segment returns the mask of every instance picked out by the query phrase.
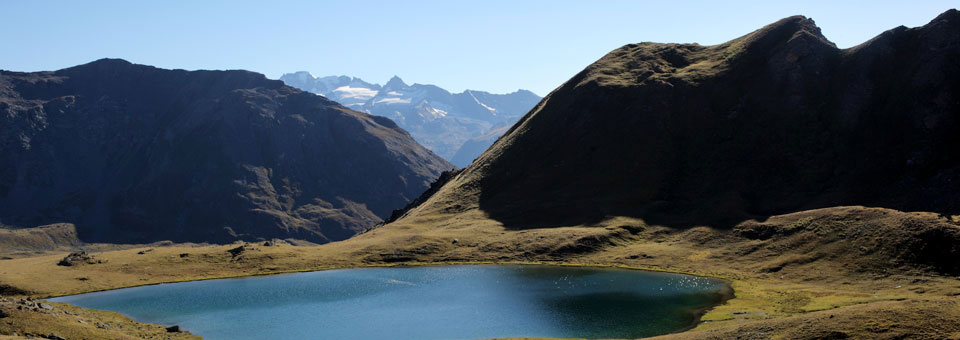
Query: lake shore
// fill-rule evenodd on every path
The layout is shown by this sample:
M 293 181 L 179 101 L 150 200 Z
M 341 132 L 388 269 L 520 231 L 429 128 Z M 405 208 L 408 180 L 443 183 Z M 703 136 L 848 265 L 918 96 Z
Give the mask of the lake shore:
M 95 324 L 132 325 L 136 329 L 152 328 L 165 330 L 167 326 L 138 322 L 118 313 L 87 309 L 64 303 L 44 301 L 52 298 L 138 287 L 188 282 L 259 277 L 333 270 L 373 268 L 407 268 L 432 266 L 485 265 L 553 266 L 562 267 L 585 267 L 622 269 L 699 276 L 724 281 L 726 285 L 721 294 L 721 301 L 716 305 L 692 310 L 695 317 L 688 326 L 676 331 L 681 332 L 693 329 L 702 323 L 702 317 L 711 310 L 727 303 L 736 296 L 730 278 L 708 275 L 699 275 L 691 272 L 671 270 L 662 268 L 629 266 L 622 264 L 548 262 L 528 261 L 452 261 L 444 262 L 374 263 L 287 270 L 275 270 L 226 276 L 187 277 L 175 280 L 106 287 L 87 290 L 72 290 L 67 293 L 61 292 L 19 294 L 6 301 L 0 301 L 0 305 L 15 305 L 16 299 L 27 299 L 44 302 L 61 310 L 68 310 L 72 315 L 83 316 L 93 321 L 84 324 Z M 225 246 L 180 247 L 176 245 L 161 247 L 159 254 L 179 252 L 189 249 L 197 253 L 205 255 L 224 247 L 234 249 L 242 244 Z M 20 327 L 43 329 L 50 323 L 58 323 L 62 321 L 45 318 L 26 317 L 21 321 L 28 321 Z M 117 256 L 130 255 L 126 252 L 158 251 L 158 247 L 147 247 L 101 253 L 97 253 L 97 257 L 113 259 Z M 70 253 L 58 253 L 39 257 L 38 260 L 55 260 Z M 241 245 L 254 251 L 262 249 L 254 244 L 246 243 Z M 186 331 L 177 334 L 191 339 L 195 336 Z M 17 334 L 47 334 L 21 330 Z M 276 246 L 281 249 L 288 247 L 303 248 L 286 245 Z M 8 331 L 0 325 L 0 332 Z M 61 331 L 60 334 L 72 334 L 74 333 Z M 37 323 L 30 324 L 31 319 Z
M 960 334 L 960 308 L 956 305 L 960 292 L 960 279 L 907 262 L 892 267 L 888 252 L 844 252 L 855 240 L 830 241 L 833 235 L 865 224 L 885 226 L 907 218 L 941 224 L 936 216 L 883 209 L 850 207 L 766 220 L 763 225 L 791 231 L 786 235 L 755 239 L 733 231 L 701 227 L 680 230 L 644 225 L 622 218 L 601 226 L 513 230 L 494 225 L 465 225 L 462 229 L 430 228 L 410 224 L 374 230 L 347 241 L 317 246 L 267 245 L 252 243 L 236 256 L 229 251 L 240 245 L 170 246 L 134 248 L 92 253 L 101 263 L 65 267 L 56 265 L 66 252 L 0 261 L 0 282 L 25 292 L 19 296 L 48 297 L 160 283 L 359 267 L 432 265 L 441 264 L 537 264 L 616 267 L 672 272 L 727 279 L 736 297 L 704 313 L 696 328 L 664 337 L 668 339 L 707 339 L 760 329 L 791 338 L 810 338 L 831 330 L 855 337 L 876 334 L 881 328 L 886 335 Z M 25 330 L 38 334 L 51 326 L 48 321 L 33 323 L 16 315 L 17 325 L 0 322 L 0 335 Z M 879 328 L 871 329 L 856 326 L 866 322 Z M 815 240 L 806 233 L 823 233 Z M 87 327 L 74 321 L 71 327 Z
M 87 308 L 116 311 L 139 321 L 179 326 L 206 337 L 223 339 L 238 338 L 295 338 L 303 334 L 313 334 L 327 338 L 348 338 L 365 339 L 390 338 L 411 340 L 461 338 L 472 334 L 474 338 L 522 334 L 559 337 L 615 338 L 647 336 L 688 329 L 696 320 L 695 314 L 723 302 L 730 294 L 729 286 L 722 280 L 677 274 L 602 267 L 539 265 L 479 265 L 428 265 L 349 269 L 167 284 L 69 296 L 50 300 Z M 384 316 L 391 315 L 375 327 L 363 327 L 352 320 L 369 320 Z M 310 317 L 318 312 L 325 314 L 323 318 Z M 269 315 L 277 324 L 261 319 Z M 291 304 L 298 307 L 276 309 Z M 232 320 L 248 320 L 238 324 Z

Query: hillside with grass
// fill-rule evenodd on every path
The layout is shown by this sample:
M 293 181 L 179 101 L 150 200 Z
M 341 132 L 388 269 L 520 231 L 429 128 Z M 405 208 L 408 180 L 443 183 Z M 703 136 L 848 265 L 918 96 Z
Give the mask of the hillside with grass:
M 929 211 L 951 216 L 960 213 L 960 113 L 960 65 L 960 19 L 953 9 L 920 28 L 896 28 L 858 46 L 841 51 L 825 38 L 812 20 L 802 17 L 786 18 L 740 38 L 718 45 L 632 43 L 609 53 L 551 93 L 487 151 L 424 204 L 409 212 L 409 220 L 429 215 L 451 220 L 478 210 L 486 217 L 511 228 L 566 226 L 596 223 L 612 216 L 631 216 L 651 223 L 680 227 L 703 225 L 730 226 L 742 221 L 797 211 L 844 205 L 865 205 L 909 211 Z
M 668 338 L 719 339 L 735 337 L 809 339 L 869 338 L 874 339 L 959 337 L 960 253 L 960 156 L 960 13 L 951 9 L 920 28 L 895 28 L 851 49 L 837 49 L 810 19 L 800 16 L 783 19 L 740 38 L 718 45 L 638 43 L 614 50 L 552 92 L 471 165 L 443 182 L 388 224 L 347 241 L 363 249 L 368 261 L 406 262 L 479 260 L 609 264 L 731 278 L 737 297 L 705 315 L 700 327 Z

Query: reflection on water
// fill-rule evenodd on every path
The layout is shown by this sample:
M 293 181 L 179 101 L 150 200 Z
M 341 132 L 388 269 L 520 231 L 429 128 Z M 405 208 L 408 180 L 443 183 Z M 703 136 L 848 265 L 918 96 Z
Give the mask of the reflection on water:
M 250 278 L 191 282 L 140 287 L 53 299 L 86 307 L 120 312 L 137 320 L 169 325 L 176 324 L 208 339 L 316 338 L 333 339 L 469 339 L 503 337 L 563 337 L 618 338 L 641 337 L 672 332 L 688 326 L 695 320 L 697 311 L 720 302 L 727 287 L 721 281 L 683 275 L 599 268 L 539 266 L 444 266 L 436 267 L 351 269 Z
M 579 337 L 594 338 L 633 338 L 664 334 L 681 329 L 695 322 L 699 311 L 722 301 L 726 287 L 711 279 L 691 276 L 648 272 L 642 272 L 643 278 L 633 276 L 638 272 L 603 268 L 581 268 L 572 272 L 569 267 L 548 267 L 523 267 L 510 273 L 526 280 L 547 280 L 550 284 L 532 288 L 523 295 L 533 306 L 551 315 L 556 322 L 556 326 L 568 334 L 575 334 Z

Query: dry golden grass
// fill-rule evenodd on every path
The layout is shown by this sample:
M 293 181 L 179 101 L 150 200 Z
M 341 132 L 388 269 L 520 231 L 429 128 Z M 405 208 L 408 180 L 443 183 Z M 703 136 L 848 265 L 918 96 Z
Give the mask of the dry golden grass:
M 96 251 L 101 252 L 106 251 L 128 249 L 135 247 L 140 247 L 144 245 L 126 244 L 96 243 L 85 243 L 79 239 L 75 225 L 68 223 L 58 223 L 30 228 L 12 228 L 0 226 L 0 259 L 10 259 L 50 255 L 79 250 Z M 155 243 L 154 245 L 171 245 L 169 241 Z
M 64 267 L 55 265 L 66 253 L 0 261 L 0 283 L 33 292 L 32 296 L 45 297 L 157 283 L 351 267 L 469 263 L 515 263 L 607 266 L 688 273 L 730 280 L 736 297 L 706 313 L 697 328 L 673 336 L 685 338 L 724 338 L 736 333 L 762 329 L 769 338 L 815 338 L 825 331 L 839 332 L 855 338 L 873 338 L 884 332 L 923 339 L 926 334 L 951 334 L 960 327 L 959 280 L 897 257 L 882 247 L 907 236 L 892 231 L 910 223 L 956 228 L 934 214 L 901 212 L 885 209 L 854 207 L 839 207 L 772 217 L 763 222 L 747 221 L 730 231 L 704 227 L 676 229 L 648 225 L 635 218 L 612 218 L 594 226 L 510 230 L 478 214 L 461 214 L 453 221 L 434 215 L 420 215 L 414 219 L 405 219 L 345 241 L 319 246 L 306 246 L 247 244 L 243 253 L 234 257 L 227 251 L 239 245 L 147 247 L 92 253 L 105 263 Z M 14 318 L 20 327 L 54 326 L 58 321 Z M 779 232 L 767 238 L 744 238 L 745 230 L 768 230 Z M 919 331 L 936 320 L 943 319 L 938 327 Z M 855 230 L 859 238 L 840 237 Z M 17 328 L 5 328 L 0 333 L 8 334 Z M 861 251 L 870 245 L 878 249 Z
M 133 321 L 126 317 L 117 313 L 84 309 L 67 304 L 47 302 L 43 302 L 53 308 L 49 310 L 35 307 L 29 307 L 12 299 L 5 299 L 0 302 L 0 309 L 11 316 L 0 320 L 0 332 L 6 335 L 31 336 L 45 338 L 49 338 L 53 335 L 68 339 L 201 339 L 187 332 L 168 332 L 164 326 Z

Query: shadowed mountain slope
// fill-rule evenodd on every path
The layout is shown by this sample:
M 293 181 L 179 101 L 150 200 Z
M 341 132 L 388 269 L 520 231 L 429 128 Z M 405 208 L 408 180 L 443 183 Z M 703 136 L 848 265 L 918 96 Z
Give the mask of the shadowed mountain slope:
M 823 36 L 812 20 L 799 16 L 784 19 L 742 37 L 720 45 L 640 43 L 627 45 L 609 53 L 548 95 L 477 160 L 421 205 L 406 213 L 407 218 L 445 224 L 476 212 L 509 228 L 585 225 L 616 216 L 638 217 L 652 224 L 676 226 L 706 225 L 729 226 L 743 220 L 815 208 L 842 205 L 865 205 L 956 214 L 960 211 L 960 47 L 960 14 L 951 9 L 920 28 L 898 27 L 856 47 L 841 50 Z
M 228 242 L 236 239 L 297 238 L 320 242 L 345 239 L 379 221 L 423 192 L 435 177 L 453 166 L 416 143 L 407 133 L 388 119 L 355 112 L 326 99 L 246 71 L 201 71 L 167 70 L 116 60 L 107 59 L 53 72 L 24 73 L 0 71 L 0 219 L 4 224 L 26 226 L 63 222 L 74 223 L 82 240 L 140 242 L 159 240 Z

